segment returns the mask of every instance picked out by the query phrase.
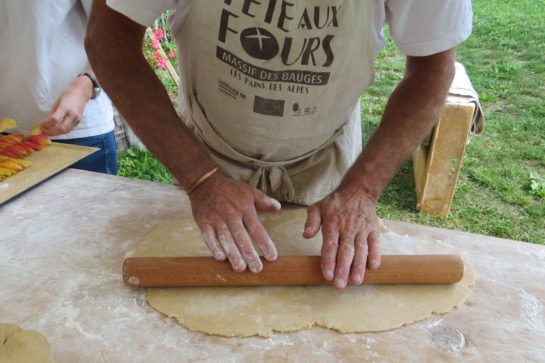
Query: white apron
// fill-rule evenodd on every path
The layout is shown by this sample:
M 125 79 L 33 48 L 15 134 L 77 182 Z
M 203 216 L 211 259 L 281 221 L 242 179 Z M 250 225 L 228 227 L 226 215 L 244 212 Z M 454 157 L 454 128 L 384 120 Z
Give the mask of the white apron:
M 255 1 L 233 0 L 199 0 L 193 2 L 182 26 L 177 30 L 178 48 L 180 53 L 182 78 L 181 107 L 182 118 L 208 149 L 215 160 L 228 175 L 246 182 L 279 200 L 306 205 L 316 202 L 333 191 L 361 151 L 361 134 L 359 99 L 361 92 L 374 80 L 373 27 L 374 1 L 350 0 L 268 0 Z

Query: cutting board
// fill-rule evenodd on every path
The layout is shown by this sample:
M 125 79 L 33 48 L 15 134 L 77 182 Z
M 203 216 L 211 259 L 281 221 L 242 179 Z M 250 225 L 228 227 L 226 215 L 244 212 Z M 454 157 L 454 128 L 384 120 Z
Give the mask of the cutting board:
M 98 150 L 97 148 L 75 145 L 56 143 L 53 142 L 42 150 L 33 153 L 24 159 L 32 162 L 32 165 L 26 169 L 0 182 L 0 205 L 21 193 L 40 183 L 82 159 Z

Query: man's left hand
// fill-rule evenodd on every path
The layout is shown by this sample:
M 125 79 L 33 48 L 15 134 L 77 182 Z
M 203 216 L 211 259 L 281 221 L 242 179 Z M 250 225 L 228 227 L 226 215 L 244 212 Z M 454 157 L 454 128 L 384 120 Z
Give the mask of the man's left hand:
M 346 186 L 337 190 L 322 200 L 309 207 L 307 211 L 308 215 L 305 225 L 304 237 L 311 238 L 319 232 L 321 226 L 323 238 L 321 266 L 325 280 L 332 281 L 335 288 L 344 289 L 349 282 L 359 286 L 363 281 L 366 267 L 373 269 L 380 267 L 381 256 L 379 242 L 379 225 L 376 213 L 376 202 L 362 188 Z

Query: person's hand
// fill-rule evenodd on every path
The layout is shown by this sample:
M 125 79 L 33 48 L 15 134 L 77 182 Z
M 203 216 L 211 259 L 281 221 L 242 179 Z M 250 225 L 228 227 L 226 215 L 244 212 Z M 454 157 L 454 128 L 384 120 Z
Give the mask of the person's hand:
M 53 136 L 64 134 L 69 132 L 78 125 L 82 117 L 85 106 L 92 95 L 92 82 L 86 77 L 78 77 L 61 95 L 54 105 L 51 112 L 50 116 L 40 122 L 41 132 Z
M 277 257 L 276 247 L 258 218 L 256 210 L 269 211 L 278 211 L 281 207 L 280 203 L 276 200 L 267 196 L 259 190 L 225 176 L 220 173 L 216 173 L 190 194 L 193 215 L 202 233 L 204 241 L 216 259 L 221 261 L 227 258 L 235 271 L 241 272 L 247 268 L 254 273 L 262 270 L 263 266 L 255 246 L 259 249 L 267 261 L 274 261 Z
M 335 287 L 341 289 L 346 287 L 349 282 L 358 285 L 363 282 L 366 266 L 372 269 L 380 267 L 381 256 L 379 242 L 379 225 L 376 213 L 376 202 L 361 189 L 354 187 L 337 188 L 337 190 L 322 200 L 309 207 L 307 211 L 308 215 L 305 225 L 304 237 L 311 238 L 319 232 L 321 226 L 323 238 L 321 268 L 325 279 L 333 282 Z

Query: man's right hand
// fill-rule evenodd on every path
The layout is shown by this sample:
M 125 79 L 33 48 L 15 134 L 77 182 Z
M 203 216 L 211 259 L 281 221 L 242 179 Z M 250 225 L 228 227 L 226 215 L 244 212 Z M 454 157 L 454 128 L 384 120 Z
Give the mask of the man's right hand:
M 108 7 L 105 0 L 94 0 L 85 43 L 90 63 L 100 83 L 116 106 L 123 114 L 139 137 L 153 154 L 167 166 L 183 185 L 187 188 L 215 165 L 208 152 L 190 130 L 181 121 L 164 87 L 142 53 L 142 44 L 146 28 Z M 260 250 L 267 260 L 275 260 L 278 252 L 257 216 L 257 210 L 275 211 L 280 209 L 280 203 L 254 188 L 233 180 L 219 173 L 215 173 L 190 194 L 193 214 L 214 257 L 221 260 L 228 258 L 235 271 L 244 271 L 246 267 L 255 272 L 261 271 L 262 267 L 256 248 Z
M 280 203 L 276 200 L 267 196 L 259 190 L 241 182 L 236 181 L 219 173 L 216 173 L 201 185 L 189 195 L 191 202 L 193 215 L 202 233 L 204 241 L 216 259 L 221 261 L 227 258 L 235 271 L 241 272 L 247 268 L 253 272 L 260 272 L 263 266 L 258 253 L 254 245 L 259 249 L 266 260 L 273 261 L 277 258 L 276 247 L 257 216 L 257 211 L 278 211 L 281 207 Z

